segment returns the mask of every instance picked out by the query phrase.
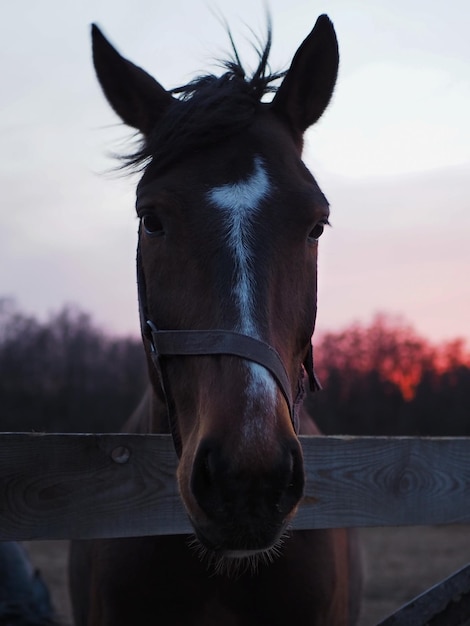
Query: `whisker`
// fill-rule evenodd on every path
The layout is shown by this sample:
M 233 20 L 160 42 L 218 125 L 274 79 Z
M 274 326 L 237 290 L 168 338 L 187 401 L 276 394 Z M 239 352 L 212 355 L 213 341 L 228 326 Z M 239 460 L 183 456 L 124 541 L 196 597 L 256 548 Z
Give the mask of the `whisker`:
M 277 559 L 281 557 L 285 542 L 289 535 L 288 531 L 284 531 L 273 546 L 255 553 L 240 557 L 236 556 L 228 556 L 222 552 L 212 551 L 202 544 L 195 535 L 191 535 L 188 539 L 187 544 L 189 548 L 201 562 L 205 564 L 209 574 L 213 576 L 223 576 L 233 579 L 237 579 L 248 573 L 253 576 L 258 573 L 261 567 L 266 567 L 270 565 Z

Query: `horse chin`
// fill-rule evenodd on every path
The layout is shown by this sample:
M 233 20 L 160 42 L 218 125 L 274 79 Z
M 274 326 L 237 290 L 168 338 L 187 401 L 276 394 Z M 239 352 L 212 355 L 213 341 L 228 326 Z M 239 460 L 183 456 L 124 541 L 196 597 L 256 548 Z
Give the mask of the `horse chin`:
M 229 550 L 226 552 L 218 552 L 210 550 L 200 543 L 195 536 L 190 541 L 190 546 L 212 574 L 229 578 L 239 578 L 245 574 L 256 574 L 261 567 L 265 567 L 271 565 L 275 560 L 281 556 L 284 542 L 284 538 L 279 539 L 277 543 L 269 548 L 262 550 Z
M 223 553 L 224 558 L 231 560 L 251 559 L 254 557 L 258 557 L 264 554 L 272 553 L 270 552 L 277 549 L 272 546 L 266 549 L 253 550 L 229 550 Z
M 189 546 L 214 574 L 237 578 L 245 573 L 256 573 L 263 566 L 268 566 L 275 560 L 282 555 L 284 544 L 289 535 L 287 528 L 282 528 L 273 542 L 268 545 L 263 547 L 247 548 L 240 547 L 234 548 L 212 547 L 202 535 L 198 532 L 191 536 L 189 542 Z

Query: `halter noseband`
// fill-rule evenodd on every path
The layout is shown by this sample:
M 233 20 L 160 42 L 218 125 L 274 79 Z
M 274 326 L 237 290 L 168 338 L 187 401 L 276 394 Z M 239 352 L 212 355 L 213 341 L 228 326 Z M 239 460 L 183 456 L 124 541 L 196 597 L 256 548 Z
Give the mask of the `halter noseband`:
M 137 249 L 137 274 L 139 306 L 143 336 L 149 341 L 152 360 L 157 370 L 166 403 L 170 427 L 176 452 L 181 457 L 182 445 L 177 422 L 175 404 L 164 362 L 166 358 L 178 356 L 223 355 L 235 356 L 261 365 L 271 373 L 284 396 L 295 432 L 299 432 L 299 408 L 305 394 L 304 381 L 304 373 L 306 373 L 311 391 L 322 389 L 313 367 L 313 350 L 311 344 L 304 362 L 299 368 L 296 396 L 293 400 L 289 377 L 279 354 L 272 346 L 256 338 L 237 332 L 218 329 L 210 330 L 161 330 L 147 317 L 147 304 L 145 279 L 143 275 L 140 248 Z

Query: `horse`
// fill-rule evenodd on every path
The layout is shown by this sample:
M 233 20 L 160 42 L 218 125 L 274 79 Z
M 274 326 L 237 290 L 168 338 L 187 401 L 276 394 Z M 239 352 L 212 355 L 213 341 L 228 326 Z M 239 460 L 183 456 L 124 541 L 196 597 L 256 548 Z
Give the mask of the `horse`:
M 0 624 L 7 626 L 53 626 L 57 623 L 48 588 L 42 578 L 39 571 L 34 569 L 24 548 L 19 542 L 0 542 Z
M 114 539 L 72 543 L 70 558 L 70 587 L 76 626 L 286 626 L 345 626 L 357 623 L 360 601 L 360 570 L 354 536 L 345 529 L 294 531 L 290 529 L 304 490 L 304 465 L 298 434 L 318 434 L 317 428 L 302 406 L 306 385 L 317 389 L 311 342 L 316 315 L 318 241 L 329 222 L 329 203 L 301 158 L 304 132 L 320 118 L 329 103 L 336 83 L 339 59 L 337 39 L 331 20 L 323 14 L 297 51 L 287 72 L 270 73 L 268 60 L 271 44 L 270 25 L 266 44 L 259 49 L 259 65 L 251 75 L 246 74 L 229 31 L 234 51 L 220 75 L 206 75 L 170 92 L 145 71 L 120 55 L 96 25 L 92 25 L 93 59 L 97 77 L 108 102 L 124 123 L 139 132 L 142 141 L 133 153 L 124 157 L 124 165 L 142 171 L 135 195 L 138 220 L 137 281 L 142 336 L 150 384 L 145 400 L 123 430 L 130 432 L 171 434 L 178 457 L 177 484 L 194 534 Z

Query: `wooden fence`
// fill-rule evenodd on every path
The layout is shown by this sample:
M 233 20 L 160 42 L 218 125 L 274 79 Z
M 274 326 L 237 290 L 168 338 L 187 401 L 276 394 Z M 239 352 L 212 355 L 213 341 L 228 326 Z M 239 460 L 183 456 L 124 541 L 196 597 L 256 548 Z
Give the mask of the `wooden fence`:
M 191 530 L 180 502 L 175 481 L 176 458 L 170 437 L 165 435 L 93 434 L 40 434 L 9 433 L 0 435 L 0 540 L 67 539 L 186 533 Z M 307 476 L 305 494 L 294 523 L 295 528 L 313 528 L 470 523 L 470 438 L 301 437 Z
M 178 495 L 175 478 L 176 460 L 171 437 L 163 435 L 96 434 L 46 434 L 4 433 L 0 436 L 0 540 L 75 539 L 185 533 L 192 532 Z M 306 476 L 305 494 L 294 522 L 294 528 L 313 528 L 470 523 L 470 438 L 300 437 L 304 453 Z M 377 626 L 469 626 L 470 622 L 470 565 L 404 606 Z

